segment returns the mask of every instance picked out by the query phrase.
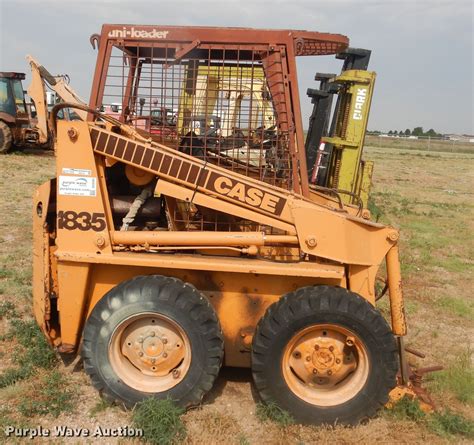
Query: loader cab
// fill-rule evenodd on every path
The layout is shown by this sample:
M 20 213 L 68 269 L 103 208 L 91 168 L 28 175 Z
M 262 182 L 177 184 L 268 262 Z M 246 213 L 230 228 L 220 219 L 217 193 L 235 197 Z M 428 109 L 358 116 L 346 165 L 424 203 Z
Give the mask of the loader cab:
M 30 120 L 29 111 L 26 104 L 22 82 L 25 78 L 25 73 L 9 72 L 0 72 L 0 154 L 8 153 L 14 144 L 19 145 L 23 144 L 29 134 Z
M 25 78 L 25 73 L 5 72 L 0 72 L 0 112 L 3 119 L 5 120 L 9 119 L 12 124 L 14 119 L 26 120 L 26 124 L 28 121 L 28 115 L 22 82 Z

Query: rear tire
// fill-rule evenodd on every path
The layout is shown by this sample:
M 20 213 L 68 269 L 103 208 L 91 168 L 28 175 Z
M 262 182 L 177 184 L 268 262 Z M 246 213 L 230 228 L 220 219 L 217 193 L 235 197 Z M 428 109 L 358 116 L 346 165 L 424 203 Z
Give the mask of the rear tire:
M 107 400 L 121 403 L 128 408 L 150 396 L 162 399 L 169 398 L 182 407 L 187 407 L 199 404 L 206 393 L 211 389 L 220 369 L 223 356 L 223 337 L 216 313 L 205 297 L 192 286 L 175 278 L 153 275 L 136 277 L 120 284 L 107 293 L 95 306 L 85 325 L 82 352 L 85 370 L 90 377 L 94 386 Z
M 288 412 L 299 422 L 307 424 L 346 424 L 355 425 L 364 419 L 372 417 L 388 400 L 389 393 L 395 386 L 398 367 L 398 355 L 396 341 L 387 323 L 379 312 L 362 297 L 343 288 L 327 286 L 310 286 L 287 294 L 269 308 L 258 324 L 253 340 L 252 357 L 252 372 L 256 388 L 263 401 L 275 403 Z
M 0 154 L 4 154 L 8 153 L 12 146 L 12 140 L 13 142 L 12 133 L 10 128 L 5 122 L 1 121 L 0 120 Z

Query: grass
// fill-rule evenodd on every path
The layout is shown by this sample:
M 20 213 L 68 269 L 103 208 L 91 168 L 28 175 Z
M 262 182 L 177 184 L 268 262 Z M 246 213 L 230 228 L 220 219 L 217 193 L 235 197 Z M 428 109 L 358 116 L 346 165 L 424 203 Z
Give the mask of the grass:
M 428 427 L 437 434 L 441 436 L 448 436 L 459 435 L 464 436 L 470 439 L 474 439 L 474 422 L 471 421 L 462 416 L 448 409 L 442 412 L 436 412 L 428 418 Z
M 159 400 L 155 398 L 148 398 L 137 405 L 133 413 L 133 426 L 143 431 L 143 438 L 145 442 L 155 445 L 168 445 L 181 442 L 186 436 L 186 430 L 180 416 L 184 413 L 184 409 L 179 407 L 172 401 L 168 399 L 163 400 Z
M 431 139 L 410 139 L 391 137 L 382 137 L 367 135 L 365 143 L 369 146 L 383 148 L 413 150 L 439 152 L 462 153 L 474 153 L 474 144 L 467 142 L 450 141 Z M 435 155 L 430 155 L 426 154 L 426 156 L 437 156 Z
M 447 311 L 452 314 L 456 316 L 472 320 L 474 319 L 474 303 L 471 301 L 466 301 L 466 300 L 454 297 L 445 296 L 439 298 L 435 300 L 435 304 L 442 309 Z
M 105 411 L 112 406 L 109 402 L 102 398 L 100 398 L 100 400 L 89 410 L 89 414 L 91 417 L 95 417 L 99 414 Z
M 474 229 L 474 206 L 472 202 L 472 181 L 474 169 L 474 155 L 371 148 L 366 151 L 365 158 L 375 160 L 374 187 L 371 202 L 371 210 L 375 218 L 401 229 L 401 246 L 403 281 L 409 324 L 408 344 L 428 354 L 426 360 L 416 360 L 420 366 L 443 364 L 446 371 L 430 374 L 429 389 L 441 412 L 416 419 L 417 411 L 409 408 L 395 416 L 384 415 L 380 418 L 355 428 L 336 428 L 326 432 L 323 428 L 310 428 L 297 425 L 280 426 L 279 418 L 287 419 L 285 415 L 259 406 L 256 415 L 249 382 L 228 382 L 222 392 L 214 393 L 212 400 L 197 410 L 190 411 L 182 418 L 186 428 L 186 439 L 179 433 L 169 440 L 173 422 L 181 423 L 179 414 L 162 423 L 152 420 L 169 414 L 137 414 L 139 407 L 132 413 L 109 409 L 105 414 L 119 424 L 130 424 L 132 416 L 149 426 L 148 441 L 152 443 L 173 443 L 182 440 L 193 445 L 212 443 L 347 443 L 441 443 L 471 440 L 472 422 L 468 419 L 473 401 L 473 374 L 466 353 L 458 354 L 459 346 L 472 336 L 472 319 L 467 317 L 464 303 L 470 307 L 474 282 L 472 272 L 474 253 L 470 240 Z M 35 187 L 54 173 L 54 157 L 14 154 L 2 158 L 4 199 L 0 203 L 0 302 L 0 353 L 4 388 L 0 390 L 0 443 L 3 425 L 33 426 L 55 422 L 54 413 L 46 413 L 46 400 L 55 398 L 53 392 L 38 399 L 36 393 L 43 389 L 46 377 L 61 369 L 47 343 L 40 340 L 41 335 L 31 318 L 31 196 Z M 95 396 L 77 398 L 70 396 L 74 414 L 63 411 L 65 421 L 90 428 L 100 421 L 106 405 Z M 93 394 L 89 381 L 79 372 L 70 376 L 79 393 Z M 53 410 L 64 405 L 57 393 Z M 384 296 L 380 305 L 388 307 L 388 299 Z M 30 361 L 34 366 L 19 366 Z M 167 430 L 164 435 L 154 428 Z M 184 426 L 176 428 L 183 432 Z M 28 405 L 34 399 L 37 403 Z
M 450 438 L 454 436 L 463 436 L 470 439 L 474 438 L 474 422 L 448 409 L 438 411 L 428 414 L 421 409 L 419 403 L 415 399 L 405 396 L 390 409 L 386 409 L 386 416 L 400 420 L 406 420 L 416 422 L 423 425 L 429 430 L 440 436 L 444 436 Z
M 57 358 L 53 350 L 48 343 L 34 320 L 24 321 L 26 320 L 15 318 L 10 321 L 11 326 L 9 331 L 2 339 L 14 340 L 19 344 L 12 356 L 12 361 L 17 366 L 5 369 L 0 376 L 0 388 L 8 386 L 27 378 L 39 369 L 51 369 L 58 363 Z
M 295 423 L 293 418 L 288 412 L 281 408 L 274 402 L 266 403 L 261 402 L 257 404 L 256 410 L 256 414 L 259 420 L 264 422 L 267 421 L 271 421 L 277 424 L 282 427 L 286 427 L 290 425 Z
M 474 368 L 472 364 L 472 351 L 469 349 L 458 355 L 456 359 L 447 369 L 433 374 L 431 386 L 435 391 L 444 392 L 448 391 L 454 394 L 459 401 L 470 405 L 474 405 Z
M 72 412 L 74 407 L 74 398 L 75 394 L 70 388 L 66 380 L 58 370 L 54 370 L 43 377 L 39 388 L 27 388 L 24 395 L 18 406 L 18 410 L 23 416 L 28 417 L 39 415 L 50 415 L 57 417 L 64 412 Z
M 11 319 L 12 318 L 17 318 L 18 314 L 15 306 L 12 302 L 8 301 L 4 301 L 0 303 L 0 319 L 7 318 Z

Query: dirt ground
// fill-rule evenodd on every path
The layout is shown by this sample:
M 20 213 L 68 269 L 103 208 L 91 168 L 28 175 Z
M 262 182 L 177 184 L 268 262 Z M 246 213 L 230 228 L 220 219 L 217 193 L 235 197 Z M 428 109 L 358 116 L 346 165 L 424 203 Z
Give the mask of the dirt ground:
M 456 153 L 431 153 L 423 151 L 366 147 L 365 158 L 375 160 L 373 199 L 380 220 L 400 228 L 404 286 L 409 322 L 408 344 L 426 354 L 426 358 L 411 360 L 422 366 L 441 364 L 447 370 L 430 378 L 427 385 L 439 409 L 457 413 L 469 421 L 474 421 L 471 353 L 474 336 L 474 308 L 473 291 L 474 246 L 472 234 L 474 229 L 474 154 Z M 250 374 L 247 370 L 223 369 L 217 383 L 200 408 L 189 411 L 183 417 L 187 432 L 186 444 L 293 444 L 332 443 L 345 444 L 472 443 L 463 435 L 437 433 L 428 423 L 395 416 L 385 411 L 368 423 L 355 428 L 320 428 L 295 425 L 284 427 L 270 421 L 261 421 L 257 415 Z M 0 374 L 15 366 L 15 354 L 20 348 L 16 338 L 8 336 L 14 319 L 31 320 L 31 197 L 35 187 L 54 174 L 54 159 L 50 154 L 38 151 L 14 153 L 0 159 L 1 214 L 0 228 Z M 131 413 L 104 404 L 89 383 L 80 363 L 77 359 L 72 363 L 34 372 L 27 378 L 0 388 L 0 427 L 11 425 L 24 428 L 39 426 L 52 429 L 57 425 L 95 429 L 131 425 Z M 69 409 L 55 417 L 52 413 L 36 413 L 24 409 L 25 401 L 32 400 L 57 370 L 63 378 L 61 404 L 69 404 Z M 96 438 L 55 439 L 53 443 L 93 443 Z M 107 438 L 103 443 L 135 443 L 132 439 Z M 23 440 L 3 437 L 0 430 L 0 442 L 16 443 Z M 381 312 L 387 313 L 387 302 L 381 301 Z M 51 442 L 51 439 L 35 439 L 29 443 Z

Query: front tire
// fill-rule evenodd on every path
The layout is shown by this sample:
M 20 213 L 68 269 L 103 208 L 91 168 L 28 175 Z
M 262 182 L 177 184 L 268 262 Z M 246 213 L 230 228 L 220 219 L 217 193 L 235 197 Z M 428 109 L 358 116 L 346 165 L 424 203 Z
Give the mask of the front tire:
M 299 422 L 307 424 L 357 424 L 363 419 L 372 417 L 388 400 L 388 394 L 396 384 L 396 375 L 398 368 L 398 358 L 396 341 L 387 323 L 377 310 L 359 295 L 342 288 L 327 286 L 310 286 L 287 294 L 269 308 L 258 324 L 253 341 L 252 358 L 252 372 L 256 388 L 263 401 L 275 403 L 288 412 Z
M 90 377 L 94 386 L 107 400 L 121 403 L 128 408 L 148 397 L 152 396 L 162 399 L 169 398 L 182 407 L 197 405 L 211 388 L 219 372 L 223 356 L 223 338 L 220 326 L 214 310 L 205 297 L 192 286 L 174 278 L 153 275 L 136 277 L 120 284 L 107 293 L 95 306 L 85 325 L 82 352 L 85 370 Z

